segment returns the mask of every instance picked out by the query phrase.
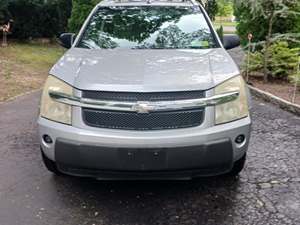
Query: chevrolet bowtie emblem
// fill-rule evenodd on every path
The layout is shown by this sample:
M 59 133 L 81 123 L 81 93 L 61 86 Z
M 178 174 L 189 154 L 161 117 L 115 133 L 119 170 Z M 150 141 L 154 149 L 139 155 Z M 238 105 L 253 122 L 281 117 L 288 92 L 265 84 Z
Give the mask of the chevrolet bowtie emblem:
M 138 102 L 131 108 L 138 113 L 142 114 L 146 114 L 153 110 L 153 108 L 154 107 L 150 106 L 150 102 Z

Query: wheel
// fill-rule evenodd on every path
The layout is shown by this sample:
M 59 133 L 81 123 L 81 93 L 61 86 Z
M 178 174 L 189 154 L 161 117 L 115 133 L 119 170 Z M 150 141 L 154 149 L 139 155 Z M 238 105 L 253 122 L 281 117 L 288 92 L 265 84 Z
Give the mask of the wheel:
M 48 170 L 49 171 L 55 174 L 56 175 L 62 175 L 62 174 L 57 168 L 57 166 L 55 162 L 51 160 L 44 154 L 42 150 L 41 149 L 42 157 L 43 161 L 45 166 Z
M 247 155 L 245 154 L 241 159 L 234 163 L 234 165 L 232 169 L 228 174 L 228 175 L 233 176 L 238 176 L 243 169 L 244 169 L 246 161 Z

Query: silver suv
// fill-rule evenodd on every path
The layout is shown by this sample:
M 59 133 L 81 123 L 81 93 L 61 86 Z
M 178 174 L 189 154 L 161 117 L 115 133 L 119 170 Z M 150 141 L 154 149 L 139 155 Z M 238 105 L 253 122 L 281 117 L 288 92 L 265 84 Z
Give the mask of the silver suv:
M 209 176 L 223 174 L 237 175 L 244 167 L 250 135 L 251 120 L 249 114 L 249 97 L 247 88 L 238 68 L 225 50 L 238 46 L 240 42 L 236 36 L 226 36 L 220 41 L 205 11 L 199 3 L 187 0 L 156 0 L 150 1 L 138 0 L 105 0 L 94 8 L 78 35 L 68 33 L 61 35 L 60 41 L 63 46 L 69 49 L 51 70 L 42 95 L 39 120 L 39 135 L 43 159 L 47 168 L 56 174 L 65 174 L 103 179 L 187 179 L 200 176 Z

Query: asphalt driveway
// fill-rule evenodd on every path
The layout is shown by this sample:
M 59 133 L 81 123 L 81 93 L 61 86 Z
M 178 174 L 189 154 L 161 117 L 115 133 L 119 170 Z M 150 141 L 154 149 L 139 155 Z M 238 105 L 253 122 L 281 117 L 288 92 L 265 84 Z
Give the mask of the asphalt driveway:
M 183 224 L 191 225 L 196 224 L 216 225 L 271 224 L 300 224 L 300 118 L 275 107 L 257 100 L 253 101 L 253 115 L 254 123 L 248 163 L 239 180 L 221 177 L 181 182 L 104 182 L 87 179 L 82 179 L 66 177 L 56 177 L 46 171 L 41 162 L 37 137 L 36 121 L 39 92 L 18 98 L 14 101 L 0 105 L 0 225 L 83 225 L 87 224 L 120 225 L 128 225 Z

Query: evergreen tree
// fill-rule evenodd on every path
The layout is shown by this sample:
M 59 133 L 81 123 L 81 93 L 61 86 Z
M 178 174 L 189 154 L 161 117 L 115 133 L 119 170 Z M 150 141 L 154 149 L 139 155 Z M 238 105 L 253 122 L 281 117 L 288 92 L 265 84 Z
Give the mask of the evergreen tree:
M 247 1 L 239 0 L 235 0 L 234 9 L 235 15 L 238 21 L 237 32 L 241 38 L 243 45 L 246 45 L 248 41 L 247 37 L 250 32 L 254 35 L 253 42 L 265 41 L 268 34 L 269 28 L 269 23 L 272 22 L 272 34 L 282 34 L 291 33 L 295 34 L 300 33 L 300 15 L 296 12 L 300 13 L 300 1 L 296 0 L 251 0 Z M 272 13 L 276 12 L 276 15 L 272 18 Z M 273 21 L 270 21 L 271 17 Z
M 236 10 L 239 21 L 238 32 L 242 38 L 245 45 L 248 33 L 253 33 L 255 43 L 264 48 L 263 54 L 264 76 L 264 81 L 267 82 L 269 77 L 271 74 L 268 66 L 271 55 L 270 50 L 272 43 L 282 40 L 286 40 L 290 42 L 296 43 L 296 45 L 300 45 L 300 2 L 297 0 L 251 0 L 247 1 L 241 0 L 236 0 L 237 10 Z

